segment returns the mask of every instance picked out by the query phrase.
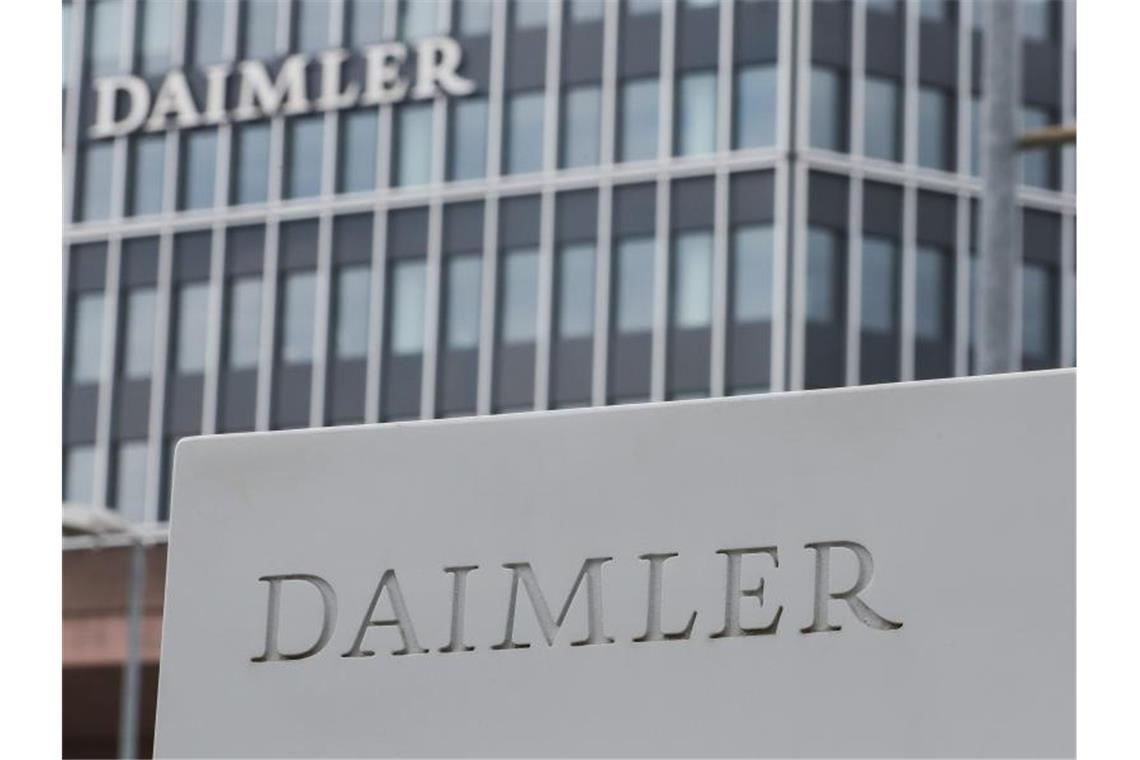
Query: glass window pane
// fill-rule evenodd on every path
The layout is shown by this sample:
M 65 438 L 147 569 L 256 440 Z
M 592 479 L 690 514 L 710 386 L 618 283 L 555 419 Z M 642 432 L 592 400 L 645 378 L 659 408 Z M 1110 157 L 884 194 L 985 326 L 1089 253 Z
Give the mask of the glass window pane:
M 247 0 L 243 4 L 243 45 L 244 57 L 252 59 L 262 59 L 272 57 L 276 51 L 277 27 L 277 14 L 278 0 Z
M 207 282 L 190 282 L 179 285 L 176 295 L 175 312 L 176 316 L 175 361 L 176 371 L 181 374 L 201 374 L 205 368 L 207 327 L 207 317 L 209 302 L 209 286 Z
M 286 198 L 294 198 L 314 196 L 320 194 L 321 184 L 321 171 L 323 155 L 323 140 L 324 114 L 317 114 L 310 116 L 294 118 L 288 122 L 288 153 Z
M 1018 9 L 1023 34 L 1025 38 L 1038 41 L 1050 41 L 1053 36 L 1053 24 L 1051 0 L 1019 0 Z
M 408 355 L 422 353 L 424 340 L 425 282 L 426 264 L 421 258 L 395 261 L 392 266 L 392 323 L 390 328 L 391 340 L 391 352 L 395 355 Z
M 861 327 L 864 332 L 881 333 L 890 333 L 895 330 L 897 317 L 896 272 L 897 247 L 893 241 L 887 239 L 869 236 L 864 238 L 862 256 Z
M 652 328 L 655 257 L 656 243 L 651 236 L 621 239 L 617 242 L 615 262 L 616 274 L 616 325 L 619 333 L 647 332 Z
M 81 504 L 91 504 L 93 500 L 93 488 L 95 447 L 90 444 L 76 444 L 66 448 L 64 455 L 64 471 L 63 500 L 68 503 Z
M 206 129 L 192 130 L 183 133 L 182 180 L 180 198 L 180 209 L 193 209 L 210 208 L 214 203 L 217 131 L 211 127 Z
M 773 262 L 774 244 L 773 229 L 771 225 L 750 225 L 737 228 L 733 233 L 732 284 L 732 308 L 735 321 L 740 322 L 770 321 L 772 316 Z
M 952 17 L 950 3 L 946 0 L 920 0 L 919 7 L 921 18 L 932 21 L 949 21 Z
M 512 0 L 512 23 L 515 29 L 534 28 L 540 28 L 546 25 L 549 10 L 549 3 L 542 0 Z
M 561 166 L 566 167 L 576 167 L 591 166 L 598 163 L 599 155 L 601 94 L 600 87 L 596 85 L 587 85 L 568 89 L 564 95 L 563 108 L 562 143 Z
M 949 255 L 936 247 L 925 245 L 918 245 L 916 253 L 916 335 L 920 340 L 935 341 L 948 341 L 951 334 L 949 301 L 951 290 L 951 269 Z
M 678 80 L 677 131 L 676 155 L 699 155 L 713 152 L 716 147 L 716 115 L 717 111 L 716 90 L 717 77 L 716 72 L 695 72 L 682 75 Z
M 137 522 L 142 521 L 145 517 L 147 462 L 147 452 L 148 446 L 145 440 L 123 441 L 117 444 L 115 455 L 114 506 L 126 519 Z
M 233 168 L 233 202 L 237 204 L 266 202 L 268 194 L 270 124 L 264 121 L 235 125 L 233 129 L 233 160 L 231 164 Z
M 837 274 L 841 267 L 839 238 L 836 232 L 823 228 L 813 227 L 808 230 L 808 248 L 807 301 L 806 316 L 808 322 L 821 324 L 838 322 L 840 317 L 839 300 L 839 293 L 837 289 Z
M 339 192 L 355 192 L 375 189 L 375 185 L 378 115 L 374 108 L 344 112 L 341 117 L 342 138 L 339 153 L 340 172 L 339 173 Z
M 507 344 L 527 343 L 535 340 L 537 329 L 537 288 L 538 252 L 534 249 L 517 249 L 504 252 L 502 266 L 502 323 L 500 329 L 501 340 Z
M 90 383 L 98 381 L 100 372 L 102 355 L 104 298 L 102 291 L 81 293 L 75 296 L 72 308 L 70 359 L 70 379 L 72 383 Z
M 923 87 L 919 88 L 919 131 L 918 158 L 920 166 L 945 170 L 952 170 L 952 145 L 950 137 L 952 133 L 952 103 L 950 94 L 938 88 Z
M 401 105 L 396 109 L 397 119 L 397 138 L 395 142 L 396 163 L 395 186 L 410 186 L 426 184 L 431 180 L 432 170 L 433 115 L 434 109 L 433 102 Z
M 95 221 L 109 218 L 111 209 L 111 170 L 113 155 L 113 141 L 105 140 L 88 144 L 83 153 L 82 180 L 82 192 L 79 201 L 79 221 Z
M 336 358 L 341 360 L 362 358 L 366 356 L 368 344 L 371 279 L 370 267 L 366 265 L 343 266 L 337 271 L 335 287 L 335 329 L 334 352 Z
M 193 41 L 190 53 L 192 63 L 202 66 L 223 61 L 223 43 L 225 31 L 226 3 L 218 2 L 214 0 L 196 0 L 191 8 L 192 18 Z
M 659 13 L 661 6 L 661 0 L 626 0 L 626 9 L 628 14 L 633 15 L 645 15 Z
M 165 152 L 166 134 L 159 134 L 135 136 L 131 141 L 131 182 L 130 213 L 134 215 L 155 214 L 163 210 Z
M 141 23 L 141 30 L 138 57 L 138 66 L 143 75 L 155 75 L 164 73 L 171 65 L 171 53 L 175 4 L 167 0 L 147 0 L 138 6 L 139 18 L 136 23 Z
M 382 0 L 349 0 L 345 25 L 346 37 L 347 42 L 350 47 L 358 47 L 380 42 L 383 37 L 383 5 Z
M 281 360 L 287 364 L 303 364 L 312 362 L 316 288 L 316 274 L 312 271 L 294 271 L 285 275 L 282 290 L 282 302 L 279 307 L 281 316 Z
M 735 104 L 734 143 L 736 148 L 748 148 L 774 145 L 776 141 L 777 89 L 777 67 L 773 65 L 758 65 L 741 68 L 738 72 L 735 93 Z
M 233 370 L 256 368 L 258 363 L 260 338 L 262 279 L 260 275 L 235 278 L 228 283 L 229 295 L 228 330 L 226 352 L 226 367 Z
M 1048 148 L 1036 148 L 1021 151 L 1020 159 L 1021 163 L 1021 180 L 1023 184 L 1043 188 L 1053 188 L 1052 169 L 1052 161 L 1053 151 Z M 1022 131 L 1027 132 L 1049 126 L 1053 120 L 1052 116 L 1048 109 L 1034 106 L 1021 106 L 1021 125 Z
M 480 326 L 482 256 L 477 254 L 451 255 L 447 260 L 446 283 L 445 322 L 445 344 L 448 349 L 455 350 L 473 349 L 478 347 Z
M 466 98 L 454 102 L 451 111 L 451 135 L 449 157 L 449 177 L 454 180 L 481 178 L 486 172 L 487 122 L 487 100 L 483 98 Z
M 865 127 L 865 154 L 869 157 L 894 161 L 898 161 L 900 150 L 899 128 L 900 116 L 900 89 L 898 83 L 892 80 L 867 76 L 865 87 L 866 100 L 865 105 L 866 122 Z
M 506 163 L 505 172 L 509 174 L 539 171 L 542 167 L 543 155 L 543 114 L 545 95 L 543 91 L 512 95 L 508 100 L 507 110 L 506 151 Z
M 89 13 L 88 70 L 93 77 L 103 76 L 121 71 L 120 54 L 121 9 L 123 4 L 118 0 L 100 0 L 88 6 Z
M 124 303 L 125 313 L 124 318 L 125 324 L 122 369 L 123 375 L 129 379 L 148 378 L 151 373 L 153 358 L 156 295 L 154 288 L 138 288 L 127 292 Z
M 437 30 L 437 21 L 436 16 L 437 2 L 423 2 L 419 0 L 402 0 L 400 10 L 400 39 L 410 41 L 435 34 Z
M 458 17 L 456 27 L 461 35 L 478 35 L 489 34 L 491 29 L 492 13 L 491 0 L 458 0 L 453 11 Z
M 811 71 L 810 92 L 810 146 L 836 151 L 843 151 L 846 144 L 845 133 L 845 91 L 840 73 L 832 69 L 814 66 Z
M 293 21 L 294 38 L 296 43 L 296 49 L 300 52 L 317 52 L 330 47 L 329 40 L 329 27 L 330 3 L 325 0 L 298 0 L 295 6 Z
M 1047 265 L 1027 261 L 1022 268 L 1022 353 L 1026 356 L 1035 359 L 1047 359 L 1051 357 L 1056 342 L 1053 329 L 1055 314 L 1053 299 L 1053 277 Z
M 868 10 L 882 13 L 893 14 L 898 10 L 899 0 L 867 0 L 867 6 Z
M 712 233 L 707 231 L 679 233 L 674 243 L 674 258 L 672 280 L 672 326 L 679 328 L 705 328 L 711 323 L 712 271 Z
M 571 19 L 576 22 L 601 20 L 604 16 L 604 0 L 569 0 Z
M 620 160 L 631 161 L 652 159 L 658 157 L 658 82 L 655 77 L 624 81 L 621 87 L 620 117 Z
M 556 328 L 558 337 L 563 339 L 584 338 L 592 335 L 594 323 L 595 265 L 595 246 L 593 242 L 568 244 L 559 252 L 558 263 L 557 319 Z
M 981 173 L 980 168 L 982 164 L 982 160 L 980 138 L 980 129 L 982 114 L 982 100 L 977 97 L 973 97 L 971 102 L 970 123 L 971 133 L 970 137 L 971 143 L 971 174 L 979 177 Z

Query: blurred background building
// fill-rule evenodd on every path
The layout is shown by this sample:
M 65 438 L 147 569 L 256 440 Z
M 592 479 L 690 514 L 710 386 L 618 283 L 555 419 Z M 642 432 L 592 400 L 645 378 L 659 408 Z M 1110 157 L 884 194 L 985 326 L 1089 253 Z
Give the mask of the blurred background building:
M 965 375 L 972 373 L 981 164 L 982 47 L 989 4 L 951 0 L 758 1 L 544 0 L 71 0 L 63 3 L 65 377 L 63 402 L 64 748 L 68 756 L 113 756 L 120 751 L 120 721 L 145 756 L 151 749 L 172 452 L 182 436 L 469 415 L 814 388 Z M 93 138 L 97 79 L 134 73 L 156 93 L 168 71 L 183 70 L 200 109 L 216 66 L 264 60 L 272 77 L 289 54 L 311 55 L 309 82 L 319 82 L 319 53 L 347 49 L 346 72 L 363 70 L 362 50 L 383 40 L 456 39 L 473 94 L 246 119 Z M 1015 295 L 1022 368 L 1071 366 L 1075 359 L 1075 159 L 1072 146 L 1045 145 L 1020 155 L 1020 284 Z M 1019 1 L 1022 128 L 1075 122 L 1075 10 L 1071 1 Z M 129 649 L 141 669 L 123 669 Z

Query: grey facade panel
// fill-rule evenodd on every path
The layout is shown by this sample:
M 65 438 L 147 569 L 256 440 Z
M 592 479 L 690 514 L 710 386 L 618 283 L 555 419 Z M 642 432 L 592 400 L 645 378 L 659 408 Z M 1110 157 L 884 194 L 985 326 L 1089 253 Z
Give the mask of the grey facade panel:
M 221 432 L 251 431 L 255 428 L 256 415 L 257 375 L 256 370 L 230 370 L 222 373 L 219 397 L 219 412 L 218 427 Z M 195 429 L 177 429 L 176 432 L 191 434 L 196 433 Z
M 775 187 L 774 174 L 768 171 L 733 174 L 730 183 L 729 218 L 732 224 L 751 223 L 765 223 L 774 221 L 774 193 Z
M 541 199 L 538 195 L 514 198 L 509 198 L 501 201 L 499 232 L 499 242 L 501 248 L 532 246 L 539 244 L 539 235 Z
M 149 379 L 141 379 L 131 380 L 121 379 L 116 383 L 115 394 L 115 409 L 112 436 L 115 440 L 131 440 L 148 437 L 149 409 L 151 386 Z
M 646 333 L 611 336 L 610 342 L 608 392 L 609 402 L 621 402 L 631 400 L 648 400 L 650 393 L 652 342 L 650 333 Z
M 958 39 L 956 27 L 949 24 L 923 22 L 920 27 L 919 64 L 919 81 L 951 89 L 957 88 L 958 62 Z
M 206 280 L 210 278 L 211 254 L 211 234 L 208 230 L 178 234 L 174 239 L 174 279 L 179 282 Z
M 846 70 L 850 68 L 851 34 L 851 4 L 849 0 L 838 0 L 834 2 L 813 3 L 811 9 L 812 16 L 811 31 L 811 61 L 832 66 Z
M 916 236 L 919 241 L 935 244 L 952 249 L 956 242 L 956 198 L 950 195 L 925 191 L 919 191 L 917 199 L 917 227 Z
M 546 72 L 545 72 L 547 29 L 544 27 L 540 29 L 528 29 L 509 33 L 507 46 L 506 89 L 513 92 L 544 88 Z
M 327 421 L 331 424 L 355 424 L 365 421 L 366 366 L 364 360 L 333 361 L 329 368 L 329 379 L 326 389 L 327 394 L 326 407 Z
M 613 226 L 614 235 L 651 234 L 655 231 L 656 187 L 651 183 L 617 186 L 614 191 Z
M 1060 56 L 1056 44 L 1033 41 L 1026 41 L 1023 46 L 1022 71 L 1022 100 L 1027 103 L 1047 107 L 1055 111 L 1060 108 L 1061 100 Z
M 387 255 L 392 258 L 424 255 L 427 248 L 427 236 L 428 208 L 415 208 L 395 210 L 389 213 L 387 232 L 388 238 Z
M 809 177 L 807 217 L 809 225 L 820 225 L 842 230 L 847 229 L 848 190 L 849 184 L 847 179 L 838 175 L 816 172 L 812 172 Z
M 166 418 L 166 432 L 184 435 L 198 435 L 201 431 L 203 388 L 203 377 L 199 375 L 171 375 L 167 381 Z M 236 430 L 253 430 L 252 399 L 249 405 L 251 410 L 248 426 L 235 427 L 224 423 L 230 422 L 228 416 L 222 415 L 221 433 Z M 230 378 L 226 377 L 222 399 L 223 411 L 231 407 L 234 400 L 230 391 Z M 251 378 L 251 390 L 256 390 L 255 378 Z
M 564 192 L 557 195 L 555 235 L 558 242 L 592 240 L 596 238 L 598 195 L 597 190 L 585 190 Z
M 670 227 L 674 230 L 711 227 L 713 223 L 715 198 L 714 180 L 711 176 L 678 180 L 671 185 Z
M 875 182 L 868 182 L 864 184 L 863 229 L 865 234 L 881 235 L 900 240 L 902 234 L 902 189 L 896 186 Z
M 91 443 L 95 442 L 98 404 L 98 384 L 85 384 L 83 385 L 68 385 L 64 388 L 63 411 L 63 441 L 65 445 L 80 443 Z
M 103 242 L 73 245 L 70 250 L 70 262 L 68 272 L 68 287 L 70 291 L 93 290 L 100 290 L 104 288 L 106 279 L 107 249 L 107 244 Z
M 604 37 L 601 22 L 570 23 L 569 19 L 563 29 L 561 78 L 563 83 L 567 85 L 600 82 L 602 77 L 602 64 L 604 57 L 602 46 Z
M 1023 256 L 1028 260 L 1033 260 L 1058 265 L 1060 261 L 1061 253 L 1061 218 L 1056 214 L 1026 208 L 1022 214 L 1022 240 Z
M 869 74 L 891 77 L 899 80 L 903 79 L 904 59 L 904 27 L 900 16 L 896 14 L 884 14 L 868 11 L 866 22 L 867 35 L 866 46 L 866 69 Z
M 440 375 L 438 385 L 437 416 L 450 416 L 474 414 L 476 407 L 476 396 L 478 365 L 478 349 L 469 350 L 443 350 L 440 354 Z
M 274 373 L 272 425 L 273 429 L 288 429 L 309 426 L 309 410 L 312 369 L 311 364 L 284 365 L 280 363 Z
M 476 251 L 483 251 L 484 201 L 467 202 L 451 204 L 444 207 L 444 219 L 442 248 L 445 253 Z
M 591 390 L 593 355 L 593 339 L 589 338 L 557 340 L 552 349 L 552 366 L 550 395 L 552 408 L 571 406 L 589 405 L 591 398 Z
M 265 239 L 265 228 L 260 224 L 227 229 L 226 245 L 225 268 L 227 275 L 234 276 L 261 273 L 263 266 Z
M 316 266 L 317 250 L 318 224 L 315 219 L 282 224 L 280 234 L 280 254 L 278 266 L 281 270 L 310 269 Z
M 733 45 L 733 59 L 737 64 L 775 62 L 778 58 L 779 26 L 780 4 L 774 0 L 760 0 L 753 2 L 742 2 L 737 4 L 734 10 Z
M 623 78 L 656 75 L 660 69 L 661 18 L 659 14 L 645 15 L 631 15 L 627 13 L 623 18 L 620 28 L 621 43 L 618 51 L 618 74 Z
M 496 350 L 496 367 L 493 399 L 495 412 L 516 411 L 533 408 L 535 395 L 534 381 L 535 347 L 532 343 L 513 345 L 501 345 Z
M 121 273 L 122 286 L 126 288 L 154 285 L 157 281 L 159 239 L 156 237 L 128 239 L 123 242 L 123 257 Z
M 418 418 L 420 414 L 420 396 L 422 372 L 422 356 L 417 354 L 408 356 L 387 356 L 384 365 L 384 374 L 381 384 L 381 420 L 386 421 Z
M 335 219 L 333 229 L 333 259 L 337 264 L 370 263 L 372 256 L 372 213 L 342 215 Z
M 715 68 L 718 60 L 719 38 L 719 5 L 693 7 L 686 4 L 678 4 L 677 13 L 677 29 L 676 68 L 677 72 Z

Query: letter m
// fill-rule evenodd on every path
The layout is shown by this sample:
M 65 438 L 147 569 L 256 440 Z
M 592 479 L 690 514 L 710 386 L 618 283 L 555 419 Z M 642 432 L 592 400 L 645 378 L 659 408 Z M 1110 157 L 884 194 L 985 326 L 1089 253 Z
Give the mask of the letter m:
M 497 650 L 527 648 L 529 643 L 515 642 L 514 631 L 520 580 L 525 589 L 539 625 L 548 645 L 552 645 L 567 616 L 579 588 L 586 582 L 588 634 L 584 640 L 572 642 L 573 646 L 613 643 L 613 639 L 605 636 L 603 628 L 602 587 L 601 569 L 604 563 L 610 561 L 613 557 L 586 558 L 557 618 L 552 615 L 530 563 L 505 563 L 504 567 L 512 571 L 512 581 L 504 641 L 491 649 Z
M 259 61 L 247 61 L 240 64 L 239 69 L 241 78 L 237 105 L 233 112 L 234 119 L 240 121 L 275 115 L 280 110 L 286 114 L 306 113 L 309 109 L 306 80 L 306 57 L 300 54 L 285 58 L 277 74 L 276 80 L 271 82 L 265 64 Z

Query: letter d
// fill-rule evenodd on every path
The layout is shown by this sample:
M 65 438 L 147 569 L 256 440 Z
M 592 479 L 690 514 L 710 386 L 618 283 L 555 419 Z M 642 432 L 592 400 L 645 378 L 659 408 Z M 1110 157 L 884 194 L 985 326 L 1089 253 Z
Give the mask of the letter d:
M 102 138 L 129 133 L 142 125 L 149 109 L 150 95 L 145 81 L 138 77 L 127 75 L 105 77 L 94 82 L 97 97 L 94 122 L 89 131 L 89 138 Z M 117 95 L 121 91 L 128 95 L 130 105 L 126 115 L 120 120 L 115 120 Z
M 307 574 L 288 574 L 286 575 L 264 576 L 257 580 L 269 583 L 265 648 L 264 653 L 257 657 L 252 658 L 251 662 L 267 662 L 285 660 L 299 660 L 313 656 L 323 649 L 331 637 L 335 623 L 337 602 L 335 592 L 329 583 L 318 576 Z M 293 653 L 281 653 L 278 647 L 280 592 L 282 582 L 287 580 L 308 582 L 317 588 L 322 598 L 322 621 L 320 633 L 315 643 L 304 651 Z

